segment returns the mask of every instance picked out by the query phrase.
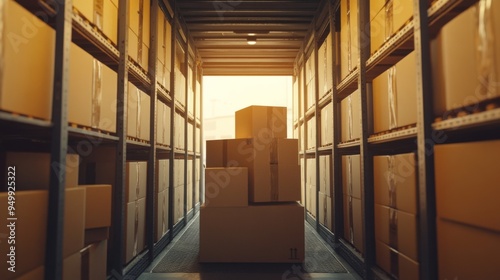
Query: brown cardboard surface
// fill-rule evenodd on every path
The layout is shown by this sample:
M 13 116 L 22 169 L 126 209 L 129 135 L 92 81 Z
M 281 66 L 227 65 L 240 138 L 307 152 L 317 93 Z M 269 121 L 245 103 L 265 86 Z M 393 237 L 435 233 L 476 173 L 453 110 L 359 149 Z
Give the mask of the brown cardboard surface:
M 148 141 L 150 140 L 150 105 L 151 100 L 150 96 L 145 93 L 141 91 L 141 98 L 140 119 L 140 131 L 140 135 L 138 135 L 138 138 Z
M 413 153 L 390 156 L 375 156 L 373 160 L 374 162 L 374 191 L 375 203 L 391 207 L 413 214 L 417 213 L 416 161 Z M 394 165 L 390 171 L 389 167 L 389 163 L 391 156 Z M 393 188 L 394 194 L 391 194 L 391 181 L 394 185 Z M 391 176 L 393 176 L 394 180 L 390 180 Z
M 161 160 L 157 160 L 156 170 L 157 180 L 157 192 L 160 192 L 166 190 L 169 186 L 169 170 L 170 160 L 160 159 Z
M 456 223 L 437 218 L 438 265 L 439 279 L 490 279 L 494 276 L 500 275 L 500 267 L 497 260 L 500 259 L 500 233 L 484 230 L 474 227 Z
M 364 249 L 363 244 L 362 219 L 362 209 L 361 200 L 353 197 L 344 195 L 343 197 L 344 201 L 344 236 L 345 240 L 351 243 L 358 250 L 363 253 Z M 351 214 L 352 216 L 352 221 L 351 218 Z
M 315 185 L 308 184 L 306 187 L 306 210 L 314 217 L 318 216 L 317 215 L 316 210 L 317 201 L 316 196 L 317 189 Z
M 229 207 L 248 206 L 248 168 L 207 168 L 205 171 L 205 207 Z
M 82 253 L 81 270 L 81 279 L 83 280 L 106 279 L 107 275 L 107 239 L 99 242 L 92 244 L 85 249 Z
M 396 105 L 397 119 L 397 126 L 400 127 L 416 124 L 417 118 L 417 106 L 415 106 L 417 101 L 416 84 L 416 71 L 415 52 L 412 52 L 396 64 L 396 71 L 397 101 Z M 401 8 L 403 14 L 408 10 L 412 11 L 412 4 L 410 1 L 409 7 Z M 399 0 L 402 2 L 408 2 L 408 0 Z M 396 17 L 396 10 L 394 15 Z
M 333 231 L 332 214 L 332 197 L 331 197 L 324 193 L 320 192 L 319 193 L 319 199 L 318 203 L 319 205 L 319 209 L 318 218 L 320 223 L 332 231 Z
M 80 272 L 81 270 L 81 257 L 80 252 L 78 252 L 64 259 L 63 260 L 63 272 L 62 279 L 67 280 L 71 279 L 80 280 L 81 278 Z M 45 266 L 40 266 L 36 268 L 16 278 L 16 279 L 21 280 L 43 280 L 45 276 Z M 98 279 L 97 277 L 93 279 Z
M 92 120 L 92 101 L 93 90 L 94 58 L 88 53 L 75 44 L 73 42 L 70 47 L 70 65 L 78 65 L 78 67 L 70 67 L 69 76 L 68 109 L 68 122 L 90 127 L 92 126 L 91 120 Z
M 145 198 L 143 198 L 138 200 L 127 204 L 126 227 L 127 228 L 126 235 L 125 262 L 128 263 L 135 256 L 142 251 L 145 247 L 145 209 L 146 207 Z
M 4 159 L 5 166 L 15 166 L 16 188 L 17 191 L 24 190 L 49 189 L 50 181 L 51 158 L 49 153 L 12 152 L 5 152 L 4 154 L 0 153 Z M 64 168 L 66 176 L 65 181 L 65 186 L 66 188 L 78 186 L 80 156 L 73 154 L 67 154 L 66 159 L 66 167 Z M 7 183 L 7 173 L 2 173 L 0 177 L 6 189 Z
M 387 38 L 386 33 L 386 10 L 384 6 L 386 1 L 370 1 L 371 16 L 370 17 L 370 40 L 371 54 L 374 54 L 384 43 Z M 371 6 L 372 2 L 379 2 L 376 4 L 382 4 L 382 7 L 378 7 L 381 5 L 377 5 L 372 10 Z M 374 14 L 371 13 L 374 12 Z
M 184 217 L 184 186 L 179 186 L 175 188 L 174 189 L 174 224 L 178 222 L 180 219 Z
M 438 216 L 447 219 L 493 230 L 500 231 L 500 220 L 498 216 L 500 205 L 497 200 L 500 195 L 500 188 L 498 183 L 500 179 L 500 173 L 498 169 L 498 159 L 500 155 L 500 140 L 486 141 L 435 146 L 436 202 Z
M 304 208 L 295 202 L 283 204 L 226 208 L 212 208 L 202 206 L 200 210 L 200 253 L 199 257 L 201 262 L 302 262 L 305 256 L 304 251 L 305 246 L 304 239 Z
M 0 90 L 0 109 L 47 120 L 51 119 L 54 65 L 55 35 L 55 30 L 40 20 L 33 14 L 22 7 L 15 1 L 5 1 L 4 8 L 3 34 L 10 39 L 10 43 L 4 43 L 3 54 L 3 68 L 9 71 L 3 71 L 1 79 L 2 83 Z M 38 75 L 30 75 L 29 82 L 26 82 L 26 73 L 36 72 Z M 28 41 L 24 35 L 27 31 L 30 36 Z
M 299 201 L 300 199 L 300 167 L 298 164 L 292 163 L 279 164 L 276 166 L 277 174 L 275 172 L 271 174 L 272 178 L 278 178 L 277 182 L 272 181 L 277 185 L 278 192 L 273 198 L 272 196 L 272 201 L 288 202 L 293 201 Z M 270 190 L 272 191 L 274 187 L 272 185 Z
M 103 31 L 106 36 L 117 46 L 118 38 L 118 2 L 113 4 L 113 0 L 104 0 L 103 7 L 104 11 L 103 12 Z
M 351 105 L 349 106 L 348 96 L 341 101 L 341 141 L 344 142 L 351 140 L 359 139 L 361 134 L 361 114 L 360 109 L 361 99 L 360 92 L 361 91 L 357 90 L 350 95 L 351 102 L 350 100 Z M 352 110 L 352 120 L 349 119 L 349 110 Z M 352 130 L 352 135 L 349 135 L 349 128 L 353 129 Z
M 404 212 L 377 204 L 375 204 L 375 238 L 380 241 L 390 246 L 394 249 L 415 261 L 419 261 L 418 254 L 418 246 L 417 233 L 418 229 L 417 224 L 417 219 L 416 215 Z M 395 231 L 391 233 L 391 229 Z
M 390 129 L 389 112 L 388 80 L 389 69 L 375 78 L 372 83 L 373 107 L 373 119 L 374 133 L 386 131 Z
M 87 246 L 101 241 L 106 240 L 109 238 L 109 227 L 104 227 L 102 228 L 97 228 L 89 229 L 85 230 L 85 236 L 84 245 Z
M 169 190 L 168 188 L 158 193 L 157 208 L 157 227 L 156 231 L 155 240 L 156 242 L 160 240 L 167 231 L 169 229 L 168 228 L 169 206 L 168 208 L 169 200 Z
M 86 157 L 82 157 L 82 162 L 80 166 L 82 173 L 80 177 L 80 182 L 88 184 L 107 184 L 114 185 L 116 178 L 116 149 L 113 147 L 94 147 L 91 154 Z
M 437 40 L 434 51 L 436 51 L 433 63 L 433 68 L 438 70 L 433 72 L 434 90 L 434 112 L 436 116 L 442 117 L 445 111 L 473 104 L 488 98 L 496 97 L 500 95 L 498 84 L 500 80 L 500 71 L 496 71 L 496 75 L 491 75 L 492 82 L 488 93 L 479 85 L 484 84 L 484 78 L 482 78 L 478 69 L 480 69 L 477 43 L 478 31 L 478 10 L 476 4 L 451 21 L 442 28 Z M 491 9 L 492 29 L 491 34 L 493 38 L 500 38 L 500 6 L 496 1 L 492 1 Z M 492 47 L 487 47 L 496 51 L 495 59 L 490 60 L 491 65 L 496 65 L 497 70 L 500 63 L 500 56 L 498 55 L 499 43 L 495 40 Z M 455 48 L 456 44 L 460 44 L 461 48 Z M 468 110 L 474 110 L 473 106 L 469 106 Z
M 320 143 L 322 146 L 331 145 L 333 141 L 333 103 L 329 103 L 326 107 L 321 110 L 321 127 L 320 125 L 321 131 L 320 133 L 321 141 Z
M 351 52 L 350 56 L 351 60 L 352 70 L 357 67 L 358 59 L 358 14 L 357 1 L 355 0 L 342 0 L 340 5 L 341 13 L 340 19 L 341 23 L 340 42 L 342 42 L 340 46 L 340 78 L 342 79 L 346 77 L 349 73 L 348 62 L 349 58 L 347 41 L 348 43 L 349 36 L 351 41 Z M 347 27 L 347 17 L 346 19 L 347 11 L 347 2 L 349 1 L 350 9 L 351 12 L 350 17 L 350 33 Z
M 63 257 L 67 257 L 72 254 L 80 251 L 84 245 L 84 237 L 85 221 L 86 207 L 85 203 L 86 199 L 86 193 L 84 189 L 76 187 L 77 188 L 67 188 L 65 194 L 64 223 Z
M 131 202 L 137 200 L 146 196 L 147 178 L 147 162 L 126 162 L 126 172 L 128 180 L 126 182 L 127 202 Z
M 398 279 L 419 280 L 419 265 L 418 263 L 399 253 L 380 241 L 376 241 L 376 261 L 377 265 L 389 274 L 392 275 Z
M 275 164 L 279 164 L 283 163 L 290 164 L 294 164 L 294 163 L 298 164 L 298 139 L 286 139 L 274 138 L 271 143 L 270 150 L 271 155 L 270 156 L 270 163 Z
M 116 132 L 116 119 L 117 97 L 117 73 L 105 65 L 102 65 L 102 98 L 100 114 L 99 128 L 106 131 L 111 132 Z
M 250 106 L 235 112 L 235 132 L 236 138 L 253 138 L 260 139 L 260 141 L 264 141 L 270 138 L 287 138 L 287 111 L 286 107 L 251 106 Z
M 342 172 L 343 190 L 343 194 L 353 196 L 354 198 L 361 199 L 361 195 L 362 193 L 361 188 L 361 184 L 360 155 L 351 155 L 349 156 L 342 156 Z M 351 163 L 351 173 L 349 173 L 349 158 Z
M 413 16 L 413 2 L 410 0 L 394 0 L 393 3 L 393 28 L 395 33 L 403 27 Z M 415 107 L 417 106 L 412 106 Z
M 85 210 L 85 229 L 107 227 L 111 227 L 111 217 L 112 185 L 82 185 L 78 187 L 85 188 L 86 195 Z
M 307 121 L 307 150 L 312 149 L 316 147 L 316 135 L 317 137 L 316 130 L 317 132 L 316 125 L 316 117 L 313 117 Z
M 44 266 L 40 266 L 24 274 L 17 278 L 15 279 L 22 280 L 43 280 L 45 276 L 44 273 L 45 273 L 44 268 Z
M 137 125 L 138 111 L 138 107 L 140 96 L 138 93 L 138 90 L 136 86 L 129 82 L 128 85 L 127 106 L 127 136 L 136 137 L 137 137 Z M 128 53 L 132 54 L 131 52 Z

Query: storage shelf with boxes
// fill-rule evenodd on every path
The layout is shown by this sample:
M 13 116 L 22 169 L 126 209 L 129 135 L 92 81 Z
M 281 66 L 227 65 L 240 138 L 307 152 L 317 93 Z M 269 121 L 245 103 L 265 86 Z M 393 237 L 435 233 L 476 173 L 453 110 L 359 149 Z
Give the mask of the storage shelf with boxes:
M 205 174 L 205 203 L 200 210 L 200 262 L 303 262 L 305 257 L 304 222 L 304 208 L 296 202 L 301 200 L 300 170 L 298 154 L 298 139 L 286 139 L 287 131 L 286 107 L 277 107 L 251 106 L 236 112 L 236 139 L 214 140 L 207 141 L 207 168 Z

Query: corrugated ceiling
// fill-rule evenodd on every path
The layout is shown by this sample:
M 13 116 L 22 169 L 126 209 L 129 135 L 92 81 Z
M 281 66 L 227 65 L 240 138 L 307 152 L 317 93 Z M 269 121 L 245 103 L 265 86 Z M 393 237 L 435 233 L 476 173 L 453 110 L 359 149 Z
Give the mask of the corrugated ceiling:
M 294 61 L 308 31 L 319 6 L 320 0 L 264 0 L 240 1 L 178 0 L 175 4 L 180 12 L 180 16 L 187 25 L 190 34 L 203 62 L 203 75 L 292 75 Z M 253 45 L 247 44 L 247 38 L 255 38 L 257 43 Z

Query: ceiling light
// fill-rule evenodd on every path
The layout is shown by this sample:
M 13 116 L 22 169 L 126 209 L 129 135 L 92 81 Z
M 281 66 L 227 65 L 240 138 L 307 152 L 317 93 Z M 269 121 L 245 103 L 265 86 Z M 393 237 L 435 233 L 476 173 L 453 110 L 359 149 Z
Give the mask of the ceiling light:
M 255 33 L 248 33 L 249 36 L 255 36 L 257 34 Z
M 255 45 L 257 40 L 255 37 L 248 37 L 247 40 L 247 44 L 251 45 Z

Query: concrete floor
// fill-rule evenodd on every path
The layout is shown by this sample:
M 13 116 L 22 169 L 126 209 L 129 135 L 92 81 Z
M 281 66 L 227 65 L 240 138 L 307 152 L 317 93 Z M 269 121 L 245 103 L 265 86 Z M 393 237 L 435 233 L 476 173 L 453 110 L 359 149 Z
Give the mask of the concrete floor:
M 222 272 L 218 273 L 152 273 L 153 270 L 174 245 L 190 227 L 192 220 L 173 241 L 155 260 L 138 279 L 141 280 L 307 280 L 311 279 L 316 280 L 322 279 L 341 280 L 362 280 L 362 278 L 354 271 L 350 265 L 346 262 L 327 245 L 315 231 L 316 236 L 332 253 L 346 269 L 347 273 L 294 273 L 294 267 L 292 264 L 289 270 L 281 274 L 265 274 L 257 272 L 249 274 L 237 273 L 226 273 Z M 307 222 L 305 226 L 309 226 Z

